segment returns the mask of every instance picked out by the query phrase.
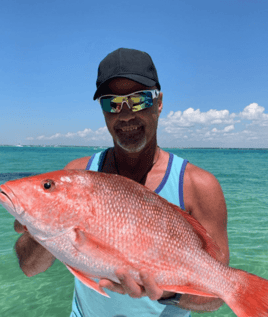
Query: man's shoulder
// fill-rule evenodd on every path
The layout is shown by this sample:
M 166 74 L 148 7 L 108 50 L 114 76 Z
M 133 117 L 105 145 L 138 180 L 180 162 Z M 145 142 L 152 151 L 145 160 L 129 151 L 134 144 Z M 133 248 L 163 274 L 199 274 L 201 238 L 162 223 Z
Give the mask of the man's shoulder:
M 190 163 L 188 163 L 185 170 L 184 181 L 184 197 L 186 209 L 190 210 L 192 214 L 196 214 L 197 211 L 208 213 L 208 209 L 214 210 L 216 205 L 221 205 L 225 210 L 224 203 L 224 198 L 222 190 L 220 184 L 216 178 L 213 174 L 201 168 Z
M 92 157 L 88 156 L 86 157 L 84 157 L 76 159 L 68 163 L 64 168 L 65 169 L 85 169 L 87 165 L 89 160 Z
M 185 181 L 191 186 L 195 188 L 199 188 L 200 187 L 204 188 L 212 186 L 215 186 L 215 184 L 219 184 L 215 176 L 211 173 L 195 165 L 188 162 L 186 166 L 184 180 Z

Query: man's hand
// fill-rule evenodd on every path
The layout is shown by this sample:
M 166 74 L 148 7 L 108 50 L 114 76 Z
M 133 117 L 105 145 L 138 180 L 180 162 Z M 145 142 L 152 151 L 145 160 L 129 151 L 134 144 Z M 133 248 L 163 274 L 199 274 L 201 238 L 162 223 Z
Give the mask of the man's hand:
M 25 233 L 27 230 L 27 228 L 20 223 L 17 219 L 15 219 L 14 226 L 14 230 L 18 233 Z
M 15 249 L 19 262 L 20 267 L 26 276 L 30 277 L 45 271 L 54 263 L 55 259 L 53 255 L 37 242 L 33 238 L 27 230 L 27 228 L 21 224 L 15 219 L 14 226 L 14 230 L 18 233 L 22 233 L 22 234 L 15 244 Z
M 165 298 L 170 297 L 174 295 L 174 293 L 164 291 L 158 287 L 153 277 L 147 271 L 143 270 L 140 271 L 140 278 L 142 282 L 143 286 L 140 286 L 130 275 L 125 269 L 119 269 L 116 271 L 116 275 L 120 281 L 120 284 L 114 282 L 106 279 L 101 279 L 99 282 L 99 286 L 102 288 L 106 288 L 114 292 L 121 294 L 127 294 L 133 298 L 139 298 L 147 296 L 152 300 L 157 300 L 161 298 Z

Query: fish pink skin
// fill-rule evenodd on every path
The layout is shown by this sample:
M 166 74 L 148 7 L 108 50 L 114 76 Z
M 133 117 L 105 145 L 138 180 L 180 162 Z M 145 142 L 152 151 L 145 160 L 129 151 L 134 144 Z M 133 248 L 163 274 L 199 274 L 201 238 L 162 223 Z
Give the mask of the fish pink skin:
M 108 296 L 92 278 L 106 278 L 119 283 L 115 273 L 118 268 L 126 268 L 138 283 L 142 284 L 138 273 L 140 269 L 146 269 L 153 275 L 157 283 L 163 290 L 205 296 L 218 297 L 224 300 L 239 317 L 268 316 L 268 281 L 264 279 L 243 271 L 226 266 L 215 259 L 219 250 L 205 230 L 194 218 L 145 187 L 131 180 L 121 176 L 80 170 L 62 170 L 7 182 L 0 186 L 0 203 L 27 228 L 31 235 L 57 258 L 64 263 L 71 272 L 85 284 L 103 295 Z

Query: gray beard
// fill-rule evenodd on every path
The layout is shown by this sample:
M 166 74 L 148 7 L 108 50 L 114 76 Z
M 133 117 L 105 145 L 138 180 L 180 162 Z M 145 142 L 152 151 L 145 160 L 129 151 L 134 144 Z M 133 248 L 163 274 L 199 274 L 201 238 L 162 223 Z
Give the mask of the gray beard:
M 125 145 L 127 144 L 122 144 L 118 138 L 116 141 L 117 145 L 121 147 L 125 152 L 132 153 L 139 152 L 144 149 L 144 148 L 146 145 L 146 138 L 145 136 L 141 142 L 136 142 L 135 144 Z

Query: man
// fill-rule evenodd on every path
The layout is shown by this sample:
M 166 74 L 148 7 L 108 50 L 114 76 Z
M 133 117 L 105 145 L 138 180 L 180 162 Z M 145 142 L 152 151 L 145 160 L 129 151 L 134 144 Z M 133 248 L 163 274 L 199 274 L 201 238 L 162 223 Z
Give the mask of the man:
M 213 175 L 170 153 L 164 151 L 157 146 L 157 129 L 158 119 L 163 107 L 162 99 L 163 95 L 160 91 L 160 86 L 156 70 L 151 57 L 146 53 L 136 50 L 121 48 L 107 55 L 99 66 L 96 92 L 94 96 L 94 100 L 98 98 L 101 105 L 108 129 L 113 138 L 114 147 L 89 157 L 80 158 L 69 163 L 65 169 L 86 169 L 123 175 L 146 186 L 171 202 L 177 204 L 201 223 L 220 248 L 223 256 L 217 260 L 229 265 L 229 255 L 227 231 L 227 214 L 225 201 L 220 185 Z M 119 268 L 117 275 L 121 285 L 105 279 L 99 281 L 100 286 L 107 289 L 111 299 L 102 296 L 87 287 L 76 278 L 73 305 L 72 317 L 98 317 L 167 316 L 190 316 L 190 310 L 199 311 L 215 311 L 223 304 L 223 300 L 187 294 L 176 294 L 164 291 L 158 287 L 149 272 L 141 271 L 140 276 L 144 286 L 138 285 L 125 270 Z M 44 271 L 53 264 L 54 258 L 51 254 L 31 238 L 26 231 L 16 243 L 16 249 L 20 263 L 20 267 L 27 276 L 32 276 Z M 16 220 L 14 229 L 18 232 L 23 232 L 22 226 Z

